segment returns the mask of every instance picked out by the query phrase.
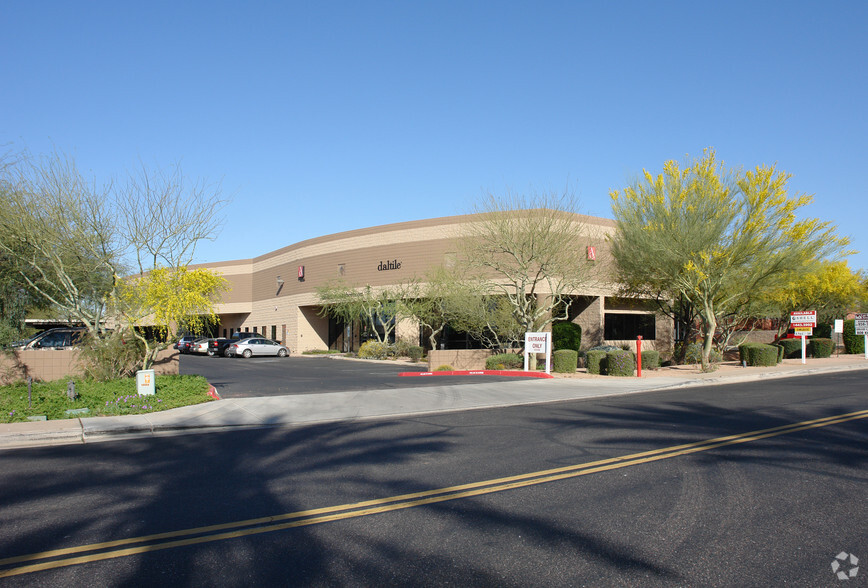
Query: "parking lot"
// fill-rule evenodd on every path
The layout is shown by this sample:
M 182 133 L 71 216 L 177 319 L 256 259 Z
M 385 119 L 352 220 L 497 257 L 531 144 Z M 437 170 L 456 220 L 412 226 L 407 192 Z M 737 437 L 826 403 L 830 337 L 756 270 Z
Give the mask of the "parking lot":
M 425 363 L 413 364 L 402 362 L 382 362 L 323 357 L 254 357 L 249 359 L 213 357 L 202 355 L 182 354 L 180 361 L 180 373 L 203 375 L 216 389 L 222 398 L 311 394 L 331 392 L 424 387 L 514 380 L 516 378 L 496 376 L 464 376 L 400 377 L 398 373 L 414 371 L 419 372 L 428 370 Z

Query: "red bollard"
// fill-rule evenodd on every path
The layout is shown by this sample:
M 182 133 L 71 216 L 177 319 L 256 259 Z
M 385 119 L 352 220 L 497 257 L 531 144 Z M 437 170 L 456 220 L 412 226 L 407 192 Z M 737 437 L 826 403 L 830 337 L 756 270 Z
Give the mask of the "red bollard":
M 641 347 L 642 337 L 640 334 L 637 338 L 637 377 L 641 377 L 642 364 L 641 355 Z

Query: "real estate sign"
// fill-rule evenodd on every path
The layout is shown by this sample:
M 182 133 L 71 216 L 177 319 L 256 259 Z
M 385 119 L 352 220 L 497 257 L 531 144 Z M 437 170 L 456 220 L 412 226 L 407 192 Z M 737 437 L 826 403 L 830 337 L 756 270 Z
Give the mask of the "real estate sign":
M 855 316 L 855 335 L 868 335 L 868 313 L 857 313 Z
M 816 327 L 816 311 L 793 311 L 791 314 L 791 325 L 794 327 Z

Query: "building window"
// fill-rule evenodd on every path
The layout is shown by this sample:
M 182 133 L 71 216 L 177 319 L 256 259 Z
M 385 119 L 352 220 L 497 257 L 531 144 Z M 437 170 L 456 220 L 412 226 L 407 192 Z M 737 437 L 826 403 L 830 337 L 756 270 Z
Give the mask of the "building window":
M 271 328 L 271 339 L 273 340 L 277 340 L 277 329 L 276 325 L 272 325 Z
M 604 338 L 607 340 L 634 340 L 638 336 L 642 336 L 644 340 L 656 340 L 656 326 L 655 315 L 651 314 L 623 313 L 607 313 L 605 315 Z

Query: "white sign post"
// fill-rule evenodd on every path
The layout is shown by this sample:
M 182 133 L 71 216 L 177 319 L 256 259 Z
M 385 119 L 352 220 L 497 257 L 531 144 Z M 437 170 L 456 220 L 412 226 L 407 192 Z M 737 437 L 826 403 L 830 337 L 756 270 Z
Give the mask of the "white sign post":
M 855 325 L 855 335 L 864 335 L 864 346 L 865 358 L 868 359 L 868 313 L 856 313 L 854 327 Z
M 791 314 L 791 324 L 795 331 L 796 335 L 801 336 L 802 358 L 802 364 L 806 364 L 806 337 L 812 333 L 812 328 L 816 326 L 816 311 L 793 311 Z
M 528 371 L 529 365 L 529 357 L 531 353 L 536 354 L 541 353 L 545 353 L 545 374 L 551 374 L 551 333 L 548 332 L 534 333 L 527 332 L 525 336 L 524 365 L 524 371 Z

